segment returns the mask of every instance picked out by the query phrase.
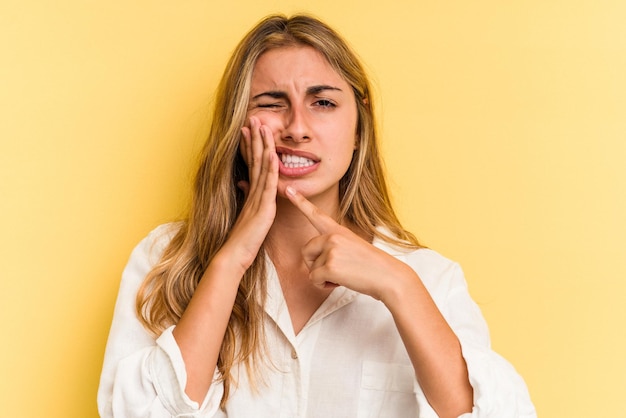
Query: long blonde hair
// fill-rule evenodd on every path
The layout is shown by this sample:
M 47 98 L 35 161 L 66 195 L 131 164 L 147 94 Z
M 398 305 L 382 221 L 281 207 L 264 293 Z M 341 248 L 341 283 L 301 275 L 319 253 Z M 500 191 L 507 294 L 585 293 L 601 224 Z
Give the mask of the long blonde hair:
M 340 181 L 340 216 L 370 236 L 407 248 L 418 248 L 419 244 L 413 235 L 403 229 L 392 208 L 378 146 L 370 84 L 362 65 L 344 40 L 327 25 L 310 16 L 296 15 L 290 18 L 280 15 L 272 15 L 264 19 L 247 34 L 233 52 L 217 90 L 210 133 L 203 149 L 193 191 L 190 213 L 166 248 L 160 261 L 147 276 L 138 293 L 136 302 L 139 318 L 147 329 L 157 334 L 180 319 L 209 263 L 224 243 L 243 205 L 244 195 L 236 186 L 238 181 L 247 179 L 247 167 L 238 151 L 242 127 L 246 118 L 252 73 L 257 59 L 270 49 L 307 44 L 322 53 L 331 65 L 352 86 L 358 110 L 357 134 L 358 146 L 348 170 Z M 262 247 L 253 263 L 243 276 L 222 344 L 217 366 L 224 383 L 223 408 L 228 400 L 233 365 L 243 363 L 250 374 L 262 351 L 264 307 L 266 290 L 265 269 L 265 248 Z M 384 227 L 389 233 L 382 233 L 378 227 Z

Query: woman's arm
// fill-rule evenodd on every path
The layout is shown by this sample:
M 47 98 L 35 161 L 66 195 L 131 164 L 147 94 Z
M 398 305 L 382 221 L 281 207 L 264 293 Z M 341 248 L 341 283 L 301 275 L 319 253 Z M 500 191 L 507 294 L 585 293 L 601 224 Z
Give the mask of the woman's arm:
M 309 242 L 303 250 L 303 257 L 310 271 L 310 280 L 318 286 L 341 285 L 381 300 L 391 312 L 415 370 L 417 378 L 429 403 L 440 417 L 456 417 L 472 410 L 472 389 L 458 339 L 445 320 L 418 276 L 410 266 L 368 243 L 324 214 L 303 196 L 291 188 L 287 188 L 287 196 L 307 217 L 320 234 Z
M 415 369 L 418 381 L 428 401 L 440 417 L 456 417 L 472 411 L 473 401 L 473 390 L 469 380 L 467 367 L 462 354 L 460 342 L 444 318 L 417 274 L 409 266 L 398 268 L 391 273 L 388 287 L 381 296 L 381 300 L 391 312 L 402 339 Z
M 246 194 L 246 200 L 241 212 L 226 242 L 210 263 L 194 293 L 190 302 L 173 332 L 174 337 L 180 348 L 187 369 L 187 379 L 186 392 L 192 400 L 201 401 L 211 385 L 225 331 L 230 317 L 241 278 L 254 260 L 275 218 L 278 177 L 278 162 L 273 138 L 270 130 L 260 124 L 257 118 L 250 118 L 250 127 L 242 127 L 243 139 L 241 150 L 248 165 L 250 182 L 240 185 Z
M 186 415 L 211 416 L 218 409 L 223 386 L 214 384 L 217 359 L 241 278 L 256 256 L 274 219 L 278 170 L 273 138 L 270 132 L 253 117 L 249 127 L 242 128 L 243 136 L 241 151 L 249 165 L 250 181 L 239 184 L 246 194 L 245 204 L 224 245 L 212 259 L 178 324 L 164 332 L 156 341 L 141 325 L 135 311 L 135 298 L 140 285 L 160 256 L 167 241 L 165 233 L 161 227 L 140 243 L 132 254 L 123 276 L 107 347 L 98 395 L 99 410 L 102 417 L 160 417 Z
M 222 393 L 222 385 L 214 385 L 202 405 L 198 404 L 187 397 L 184 391 L 185 373 L 185 366 L 170 329 L 165 330 L 156 340 L 143 326 L 138 319 L 135 306 L 137 292 L 145 277 L 160 257 L 176 228 L 174 224 L 159 226 L 135 247 L 123 272 L 106 348 L 98 393 L 98 410 L 101 418 L 148 418 L 163 418 L 180 415 L 212 417 L 218 409 Z
M 474 418 L 536 418 L 536 413 L 523 380 L 507 361 L 491 350 L 487 326 L 478 308 L 470 296 L 461 268 L 437 255 L 424 265 L 408 255 L 397 258 L 365 241 L 323 213 L 294 189 L 287 187 L 286 194 L 292 203 L 305 215 L 320 234 L 309 242 L 303 250 L 304 261 L 310 269 L 309 279 L 315 284 L 322 287 L 341 285 L 382 301 L 390 311 L 414 367 L 417 379 L 429 404 L 440 417 L 457 417 L 465 413 Z M 420 257 L 430 250 L 419 250 Z

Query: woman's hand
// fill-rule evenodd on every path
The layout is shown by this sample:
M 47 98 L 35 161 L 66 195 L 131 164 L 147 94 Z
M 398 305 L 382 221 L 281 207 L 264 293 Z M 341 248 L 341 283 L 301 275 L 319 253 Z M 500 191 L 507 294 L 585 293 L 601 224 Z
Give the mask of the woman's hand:
M 251 117 L 248 126 L 243 126 L 242 131 L 243 138 L 240 146 L 240 150 L 248 166 L 249 181 L 240 181 L 237 186 L 245 192 L 245 202 L 241 212 L 231 231 L 223 249 L 231 248 L 235 253 L 235 258 L 239 260 L 244 271 L 252 264 L 276 216 L 276 200 L 278 180 L 278 160 L 275 148 L 275 143 L 270 129 L 262 125 L 257 118 Z
M 469 382 L 467 367 L 462 355 L 459 341 L 443 317 L 418 276 L 409 266 L 363 240 L 351 231 L 340 225 L 291 187 L 287 187 L 286 196 L 308 219 L 320 234 L 308 242 L 303 249 L 304 260 L 310 271 L 310 280 L 316 285 L 324 287 L 340 285 L 381 300 L 391 312 L 426 398 L 440 417 L 457 416 L 472 410 L 473 390 Z
M 321 287 L 325 287 L 341 285 L 361 293 L 369 295 L 384 302 L 386 297 L 395 291 L 394 287 L 408 281 L 419 279 L 412 269 L 405 264 L 369 243 L 347 228 L 340 225 L 291 187 L 287 187 L 285 194 L 289 199 L 307 218 L 319 233 L 319 236 L 313 238 L 305 246 L 302 251 L 304 260 L 310 272 L 309 278 L 314 285 Z

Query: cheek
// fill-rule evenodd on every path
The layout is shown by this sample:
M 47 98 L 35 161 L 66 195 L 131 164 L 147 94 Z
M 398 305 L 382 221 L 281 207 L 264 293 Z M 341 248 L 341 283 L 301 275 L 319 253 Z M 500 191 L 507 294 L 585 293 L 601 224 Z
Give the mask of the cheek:
M 261 124 L 269 127 L 274 134 L 278 129 L 282 129 L 284 126 L 284 119 L 283 115 L 279 113 L 267 112 L 259 112 L 259 113 L 252 115 L 258 118 Z
M 269 127 L 272 133 L 275 135 L 283 128 L 284 124 L 281 116 L 271 112 L 259 112 L 251 111 L 253 112 L 248 112 L 244 126 L 250 128 L 249 118 L 253 116 L 258 119 L 261 125 Z M 248 161 L 243 134 L 241 134 L 241 139 L 239 145 L 239 150 L 245 162 L 248 163 Z
M 338 123 L 334 124 L 330 130 L 336 139 L 336 147 L 346 153 L 351 155 L 358 147 L 357 132 L 357 124 L 355 119 L 349 115 L 343 120 L 339 120 Z

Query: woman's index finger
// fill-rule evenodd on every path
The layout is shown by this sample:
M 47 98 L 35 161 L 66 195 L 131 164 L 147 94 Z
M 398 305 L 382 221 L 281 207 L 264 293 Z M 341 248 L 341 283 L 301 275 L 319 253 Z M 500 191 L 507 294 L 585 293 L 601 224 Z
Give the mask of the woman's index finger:
M 287 186 L 286 190 L 286 194 L 289 199 L 307 218 L 316 229 L 322 234 L 329 233 L 336 229 L 339 225 L 336 221 L 322 211 L 316 206 L 299 193 L 291 186 Z

